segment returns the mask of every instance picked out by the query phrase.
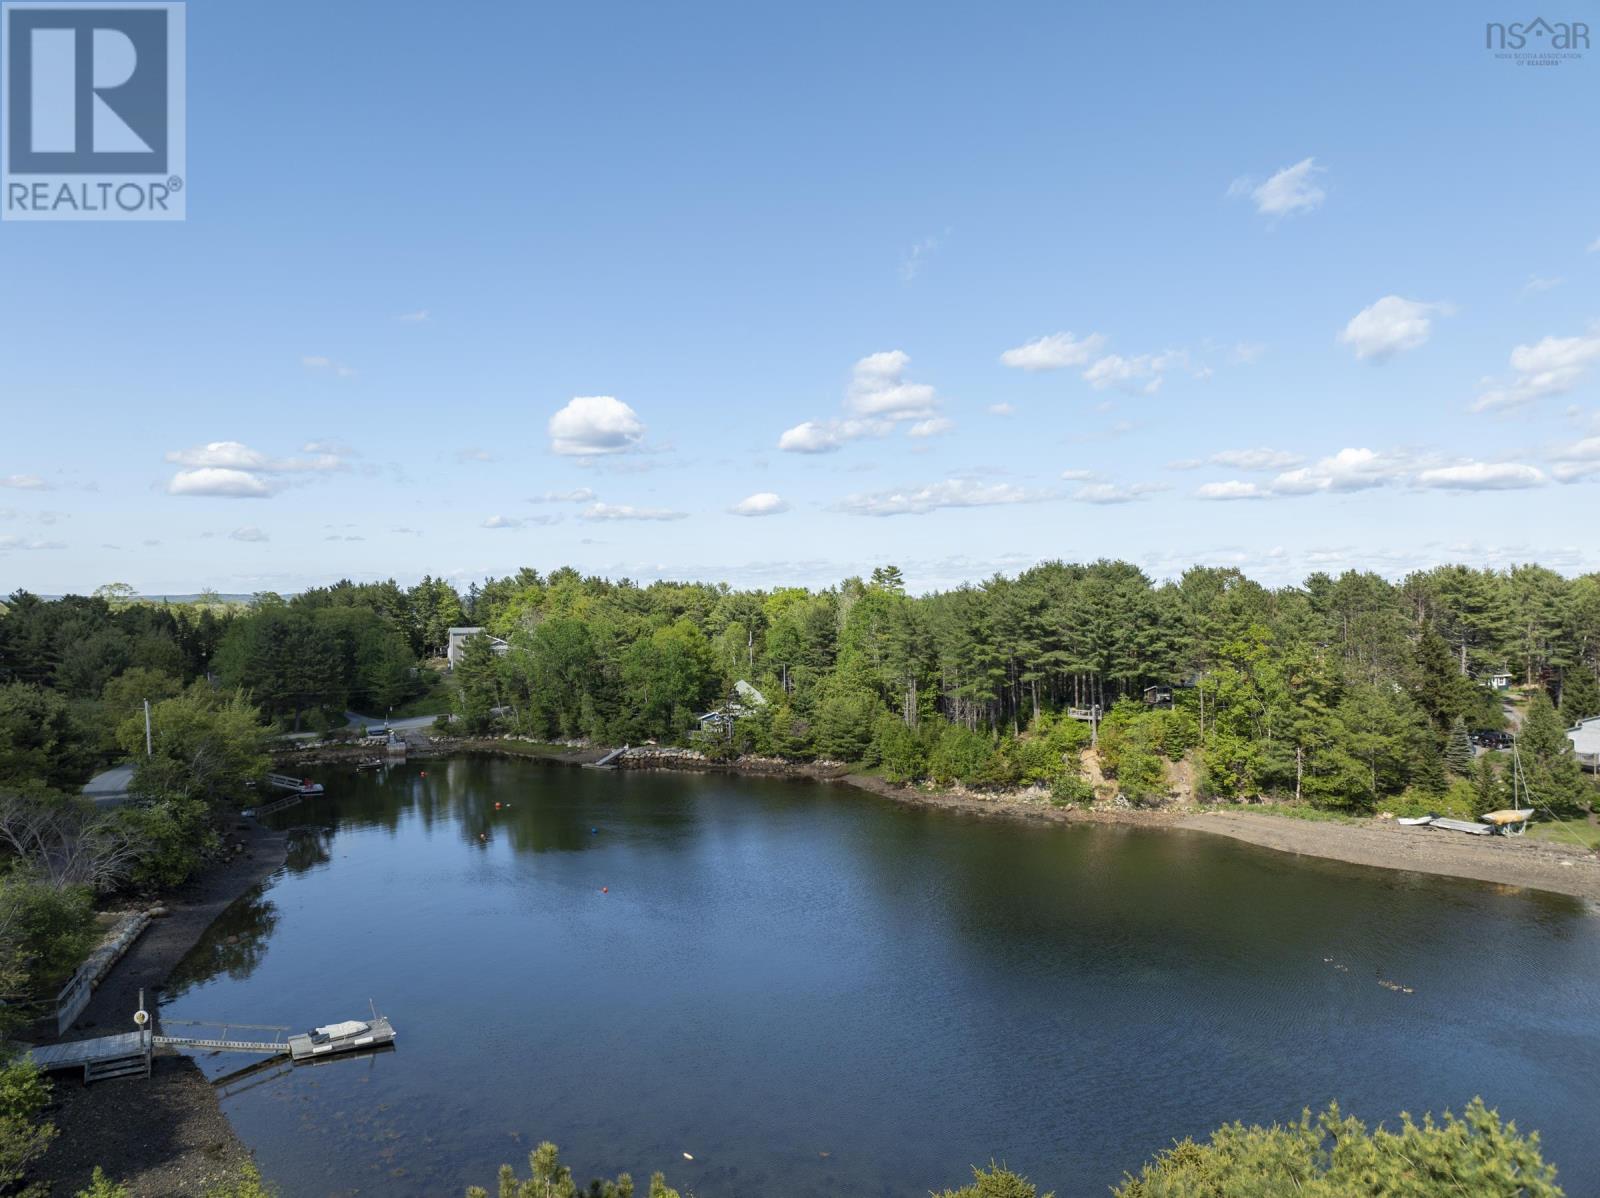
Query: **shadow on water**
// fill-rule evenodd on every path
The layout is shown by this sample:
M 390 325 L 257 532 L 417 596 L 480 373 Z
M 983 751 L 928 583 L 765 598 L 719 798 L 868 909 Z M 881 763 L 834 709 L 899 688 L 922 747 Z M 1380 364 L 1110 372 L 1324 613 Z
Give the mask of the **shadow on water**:
M 457 1193 L 551 1137 L 582 1173 L 666 1170 L 673 1184 L 708 1198 L 764 1192 L 811 1198 L 843 1192 L 911 1198 L 962 1180 L 970 1163 L 1005 1158 L 1063 1197 L 1097 1194 L 1163 1144 L 1232 1119 L 1279 1121 L 1334 1099 L 1368 1120 L 1462 1105 L 1476 1093 L 1542 1134 L 1571 1194 L 1600 1192 L 1600 1151 L 1588 1129 L 1600 1092 L 1600 918 L 1581 900 L 1297 858 L 1198 833 L 1097 826 L 1036 827 L 898 806 L 849 789 L 727 777 L 578 770 L 512 760 L 463 758 L 325 778 L 329 795 L 279 815 L 280 826 L 312 825 L 269 890 L 242 898 L 179 970 L 169 1014 L 305 1026 L 358 1015 L 375 996 L 399 1029 L 398 1052 L 341 1067 L 293 1071 L 227 1090 L 227 1109 L 269 1174 L 295 1195 Z M 205 1062 L 214 1077 L 239 1062 Z

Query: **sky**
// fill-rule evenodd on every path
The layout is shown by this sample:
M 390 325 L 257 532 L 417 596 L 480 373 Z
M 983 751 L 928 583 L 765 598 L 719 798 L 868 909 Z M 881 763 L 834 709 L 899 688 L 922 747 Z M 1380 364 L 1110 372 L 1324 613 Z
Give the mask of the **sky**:
M 292 591 L 341 579 L 475 578 L 564 565 L 614 577 L 819 586 L 893 562 L 918 592 L 1058 559 L 1126 558 L 1161 579 L 1195 564 L 1233 565 L 1274 586 L 1352 567 L 1394 576 L 1442 562 L 1600 570 L 1600 162 L 1592 150 L 1600 49 L 1552 67 L 1520 66 L 1485 49 L 1485 22 L 1528 18 L 1505 1 L 1393 5 L 936 4 L 666 5 L 192 0 L 188 7 L 188 219 L 181 223 L 0 223 L 0 591 L 71 592 L 123 581 L 146 593 Z M 1591 4 L 1545 16 L 1600 22 Z

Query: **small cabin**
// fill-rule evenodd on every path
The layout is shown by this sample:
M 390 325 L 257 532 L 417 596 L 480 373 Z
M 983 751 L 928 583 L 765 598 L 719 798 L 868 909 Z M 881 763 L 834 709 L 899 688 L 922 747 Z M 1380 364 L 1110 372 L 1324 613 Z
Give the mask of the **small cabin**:
M 1143 694 L 1143 700 L 1146 705 L 1161 708 L 1172 708 L 1174 701 L 1173 687 L 1167 686 L 1151 686 L 1144 689 Z
M 485 629 L 480 626 L 453 627 L 448 628 L 447 651 L 446 655 L 449 667 L 453 670 L 460 662 L 466 642 L 476 635 L 487 635 Z M 503 656 L 509 651 L 509 644 L 501 638 L 488 636 L 490 647 L 496 655 Z
M 724 734 L 730 731 L 737 720 L 748 717 L 767 705 L 766 697 L 748 681 L 740 680 L 735 685 L 727 701 L 721 706 L 697 717 L 697 722 L 702 733 L 713 734 Z
M 1511 688 L 1513 677 L 1509 672 L 1498 672 L 1488 676 L 1487 682 L 1490 688 L 1496 691 L 1506 691 Z
M 1584 767 L 1592 771 L 1600 772 L 1600 715 L 1580 721 L 1566 733 L 1573 746 L 1575 756 Z

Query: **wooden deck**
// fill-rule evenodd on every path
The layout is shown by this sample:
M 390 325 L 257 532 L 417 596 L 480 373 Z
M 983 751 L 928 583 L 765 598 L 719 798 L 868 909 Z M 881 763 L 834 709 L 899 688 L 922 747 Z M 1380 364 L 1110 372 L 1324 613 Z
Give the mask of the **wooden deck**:
M 137 1031 L 34 1048 L 27 1054 L 41 1070 L 48 1072 L 82 1069 L 85 1082 L 132 1075 L 148 1076 L 154 1039 L 146 1032 Z

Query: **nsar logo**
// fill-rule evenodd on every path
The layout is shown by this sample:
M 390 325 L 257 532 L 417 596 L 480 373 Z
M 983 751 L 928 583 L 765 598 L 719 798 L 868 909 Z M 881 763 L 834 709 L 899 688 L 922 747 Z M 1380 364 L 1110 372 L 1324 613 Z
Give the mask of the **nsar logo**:
M 1590 29 L 1585 22 L 1550 22 L 1540 16 L 1528 21 L 1503 23 L 1491 22 L 1485 25 L 1485 48 L 1493 52 L 1496 58 L 1507 60 L 1521 66 L 1559 66 L 1565 61 L 1583 58 L 1583 52 L 1590 49 Z
M 18 2 L 0 4 L 0 215 L 5 220 L 182 220 L 185 216 L 185 5 L 179 2 L 102 4 Z

